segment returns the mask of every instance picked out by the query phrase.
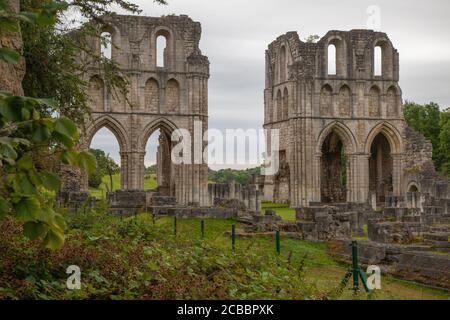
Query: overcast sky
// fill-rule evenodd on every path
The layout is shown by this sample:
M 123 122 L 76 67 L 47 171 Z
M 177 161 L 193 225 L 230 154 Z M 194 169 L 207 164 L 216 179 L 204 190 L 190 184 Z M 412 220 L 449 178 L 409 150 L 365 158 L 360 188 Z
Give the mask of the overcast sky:
M 316 34 L 322 37 L 329 30 L 366 29 L 368 20 L 367 8 L 376 4 L 381 10 L 381 31 L 387 33 L 400 55 L 400 85 L 403 91 L 403 100 L 412 100 L 422 104 L 431 101 L 439 103 L 443 109 L 450 106 L 450 0 L 413 1 L 393 0 L 368 1 L 362 0 L 311 0 L 168 0 L 170 5 L 164 6 L 156 5 L 150 0 L 133 0 L 143 10 L 142 15 L 153 16 L 172 14 L 188 14 L 193 20 L 201 22 L 203 31 L 200 46 L 203 53 L 209 57 L 211 64 L 211 76 L 209 84 L 210 127 L 219 129 L 232 128 L 262 128 L 264 109 L 263 103 L 265 50 L 269 43 L 285 32 L 297 30 L 302 40 L 312 34 Z M 104 149 L 118 160 L 118 145 L 112 136 L 103 130 L 94 137 L 93 147 Z M 146 159 L 147 164 L 154 161 L 154 147 L 156 139 L 149 143 Z

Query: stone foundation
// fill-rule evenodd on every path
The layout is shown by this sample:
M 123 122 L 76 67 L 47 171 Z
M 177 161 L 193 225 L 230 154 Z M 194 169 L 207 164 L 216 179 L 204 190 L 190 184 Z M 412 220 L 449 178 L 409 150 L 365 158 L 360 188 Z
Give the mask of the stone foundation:
M 360 261 L 363 265 L 376 265 L 382 268 L 383 273 L 386 273 L 409 280 L 440 288 L 450 289 L 450 255 L 444 255 L 434 252 L 430 252 L 431 247 L 422 245 L 410 246 L 377 243 L 372 241 L 362 241 L 358 243 L 358 254 Z M 334 240 L 329 243 L 329 252 L 337 259 L 351 264 L 351 240 Z

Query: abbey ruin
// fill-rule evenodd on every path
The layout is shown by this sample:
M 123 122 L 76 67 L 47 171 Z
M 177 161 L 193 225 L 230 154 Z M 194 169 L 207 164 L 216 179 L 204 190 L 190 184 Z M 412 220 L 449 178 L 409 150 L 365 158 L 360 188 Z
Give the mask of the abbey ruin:
M 184 129 L 195 135 L 195 123 L 200 123 L 204 132 L 208 127 L 208 95 L 209 61 L 200 51 L 201 25 L 186 16 L 157 17 L 113 16 L 98 32 L 110 34 L 113 43 L 111 58 L 119 64 L 129 83 L 128 95 L 114 94 L 106 84 L 99 66 L 92 63 L 85 76 L 92 102 L 92 115 L 88 121 L 79 148 L 88 149 L 93 136 L 103 127 L 110 129 L 119 141 L 121 160 L 121 189 L 107 194 L 112 214 L 131 214 L 150 210 L 154 216 L 167 215 L 186 217 L 236 218 L 245 225 L 246 237 L 282 231 L 286 236 L 307 240 L 331 241 L 338 257 L 349 257 L 347 242 L 355 236 L 367 236 L 367 240 L 360 243 L 362 260 L 384 266 L 391 273 L 438 286 L 450 287 L 450 259 L 434 253 L 449 252 L 450 216 L 450 184 L 436 173 L 432 160 L 432 145 L 420 134 L 409 128 L 404 118 L 402 106 L 402 92 L 399 86 L 399 54 L 386 34 L 369 30 L 330 31 L 316 43 L 302 42 L 296 32 L 285 33 L 270 44 L 266 52 L 265 117 L 264 128 L 280 130 L 280 151 L 272 150 L 272 141 L 267 139 L 267 152 L 275 154 L 280 170 L 273 176 L 257 176 L 247 185 L 208 183 L 208 164 L 174 164 L 171 160 L 173 142 L 170 135 L 177 129 Z M 144 190 L 144 159 L 147 140 L 158 128 L 161 132 L 157 157 L 158 190 Z M 69 205 L 88 199 L 86 178 L 78 188 L 80 178 L 69 174 L 60 196 L 62 202 Z M 296 221 L 283 221 L 272 209 L 261 214 L 261 200 L 287 204 L 296 211 Z M 164 65 L 157 65 L 157 37 L 165 37 Z M 101 45 L 99 38 L 93 38 L 91 46 L 100 53 Z
M 386 201 L 407 202 L 411 207 L 419 204 L 418 193 L 427 194 L 436 199 L 450 199 L 448 183 L 439 179 L 433 168 L 431 144 L 420 135 L 409 128 L 404 119 L 402 107 L 402 94 L 399 84 L 399 55 L 386 34 L 367 30 L 353 30 L 348 32 L 330 31 L 317 43 L 303 43 L 295 31 L 281 36 L 269 45 L 266 55 L 265 129 L 280 129 L 280 170 L 278 175 L 264 178 L 264 198 L 279 202 L 286 202 L 295 208 L 321 203 L 347 203 L 370 204 L 383 207 Z M 442 210 L 448 213 L 447 204 L 444 200 Z M 376 56 L 377 49 L 381 55 Z M 377 58 L 379 65 L 376 69 Z

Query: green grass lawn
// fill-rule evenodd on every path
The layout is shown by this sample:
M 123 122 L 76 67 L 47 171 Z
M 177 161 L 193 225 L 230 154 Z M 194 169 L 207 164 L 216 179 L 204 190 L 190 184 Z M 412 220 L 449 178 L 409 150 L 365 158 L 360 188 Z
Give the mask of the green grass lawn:
M 98 199 L 104 199 L 107 191 L 106 192 L 107 188 L 106 186 L 110 186 L 110 177 L 108 176 L 104 176 L 102 180 L 103 181 L 99 188 L 89 188 L 89 194 L 94 197 Z M 157 184 L 156 175 L 151 175 L 150 177 L 146 177 L 144 181 L 144 184 L 145 190 L 152 190 L 157 188 Z M 121 187 L 121 181 L 120 174 L 116 174 L 112 176 L 113 184 L 113 191 L 119 190 Z
M 274 210 L 277 214 L 283 218 L 283 220 L 290 221 L 295 221 L 296 219 L 295 209 L 290 208 L 288 204 L 282 204 L 264 201 L 262 203 L 262 208 L 263 214 L 266 209 L 270 209 Z
M 350 266 L 336 261 L 327 253 L 327 243 L 311 242 L 291 239 L 281 236 L 281 259 L 290 260 L 293 268 L 300 269 L 302 265 L 306 280 L 309 284 L 315 286 L 323 292 L 330 292 L 339 285 Z M 390 276 L 382 276 L 382 290 L 377 291 L 372 295 L 372 299 L 390 299 L 401 300 L 408 299 L 417 300 L 450 299 L 450 294 L 443 290 L 438 290 L 394 278 Z M 237 223 L 233 220 L 223 220 L 205 219 L 205 240 L 220 250 L 232 250 L 231 238 L 226 231 L 231 232 L 232 225 Z M 261 236 L 249 239 L 237 238 L 236 247 L 237 254 L 251 250 L 261 255 L 276 255 L 275 237 Z M 177 239 L 184 241 L 195 238 L 201 239 L 201 219 L 177 219 Z M 167 235 L 173 237 L 173 217 L 164 217 L 156 221 L 157 226 L 164 227 L 168 230 Z M 350 282 L 340 299 L 353 299 Z M 151 222 L 150 215 L 142 214 L 137 219 Z M 362 292 L 355 298 L 360 299 L 368 299 L 367 295 L 361 286 Z M 236 230 L 240 230 L 239 224 Z

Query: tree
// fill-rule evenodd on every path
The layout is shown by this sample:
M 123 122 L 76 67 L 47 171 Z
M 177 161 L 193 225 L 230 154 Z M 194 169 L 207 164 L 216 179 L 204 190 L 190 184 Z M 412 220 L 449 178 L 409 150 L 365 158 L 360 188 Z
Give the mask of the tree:
M 439 137 L 440 141 L 440 148 L 442 155 L 442 161 L 441 172 L 450 178 L 450 108 L 445 111 L 441 113 L 439 125 L 441 130 Z
M 307 43 L 315 43 L 321 38 L 317 35 L 311 35 L 309 36 L 305 39 L 306 44 Z
M 89 152 L 77 152 L 74 148 L 79 135 L 77 128 L 74 122 L 65 117 L 56 118 L 39 112 L 43 108 L 56 108 L 55 102 L 50 99 L 41 99 L 15 95 L 11 92 L 1 91 L 0 97 L 0 219 L 9 215 L 21 222 L 23 226 L 24 234 L 31 239 L 42 239 L 48 248 L 55 249 L 61 247 L 64 242 L 65 223 L 63 217 L 54 210 L 51 199 L 52 194 L 60 189 L 60 180 L 55 174 L 48 170 L 43 160 L 49 158 L 56 158 L 67 164 L 80 167 L 91 173 L 95 168 L 95 158 Z M 4 34 L 13 33 L 20 34 L 19 20 L 37 26 L 52 24 L 58 12 L 67 8 L 67 4 L 60 2 L 45 2 L 38 10 L 31 12 L 13 12 L 8 2 L 4 0 L 0 0 L 0 33 Z M 21 60 L 20 52 L 13 48 L 1 47 L 0 52 L 0 60 L 8 64 L 18 64 Z
M 42 113 L 48 115 L 56 112 L 64 115 L 73 120 L 80 126 L 84 125 L 85 119 L 90 112 L 90 103 L 86 88 L 88 84 L 84 81 L 81 76 L 93 61 L 101 66 L 103 79 L 109 91 L 113 94 L 127 96 L 127 79 L 116 62 L 101 56 L 101 54 L 93 51 L 89 44 L 89 38 L 102 36 L 99 28 L 106 24 L 106 18 L 113 15 L 112 8 L 120 8 L 130 13 L 140 13 L 138 6 L 127 0 L 73 0 L 67 2 L 67 6 L 63 9 L 59 10 L 51 23 L 37 26 L 22 23 L 22 27 L 24 43 L 24 54 L 27 64 L 25 77 L 23 82 L 25 95 L 36 97 L 52 97 L 57 101 L 56 108 L 48 106 L 42 106 Z M 21 0 L 22 9 L 31 12 L 39 10 L 43 3 L 52 3 L 53 0 Z M 105 46 L 110 40 L 102 38 L 102 42 Z M 165 0 L 153 0 L 157 3 L 165 4 Z M 83 55 L 88 58 L 80 60 Z
M 96 157 L 97 165 L 97 170 L 89 175 L 89 186 L 95 188 L 99 187 L 103 181 L 103 177 L 107 175 L 110 177 L 110 186 L 109 190 L 113 190 L 112 181 L 112 176 L 120 171 L 120 168 L 110 156 L 105 154 L 103 150 L 94 149 L 90 149 L 90 153 L 91 153 Z
M 425 105 L 421 105 L 416 103 L 406 101 L 404 108 L 405 119 L 410 127 L 411 127 L 416 131 L 424 135 L 433 145 L 433 159 L 436 169 L 440 172 L 450 177 L 450 149 L 449 145 L 450 139 L 450 120 L 449 111 L 442 112 L 438 104 L 431 102 Z

